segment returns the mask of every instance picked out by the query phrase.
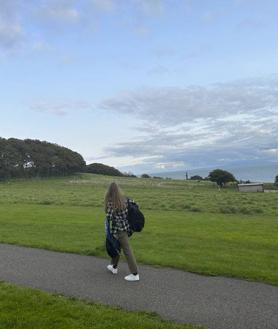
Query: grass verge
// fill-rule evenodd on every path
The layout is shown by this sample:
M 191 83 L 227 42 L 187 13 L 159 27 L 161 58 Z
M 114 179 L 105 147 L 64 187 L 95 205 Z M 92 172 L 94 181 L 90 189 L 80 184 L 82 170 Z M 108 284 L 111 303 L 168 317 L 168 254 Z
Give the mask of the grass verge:
M 109 307 L 96 304 L 91 304 L 80 300 L 67 298 L 59 295 L 53 295 L 33 289 L 22 288 L 12 285 L 4 283 L 0 283 L 0 328 L 7 329 L 93 329 L 115 329 L 113 328 L 123 329 L 196 329 L 200 327 L 189 325 L 177 324 L 173 322 L 161 320 L 157 315 L 143 312 L 131 312 L 116 308 Z

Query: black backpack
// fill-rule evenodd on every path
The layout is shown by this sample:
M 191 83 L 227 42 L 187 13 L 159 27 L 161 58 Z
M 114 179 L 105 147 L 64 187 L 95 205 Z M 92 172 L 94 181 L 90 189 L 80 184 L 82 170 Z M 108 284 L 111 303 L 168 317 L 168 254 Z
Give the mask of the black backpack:
M 140 232 L 143 230 L 145 222 L 145 219 L 143 214 L 140 210 L 137 204 L 132 202 L 128 199 L 128 213 L 127 217 L 131 230 L 135 232 Z

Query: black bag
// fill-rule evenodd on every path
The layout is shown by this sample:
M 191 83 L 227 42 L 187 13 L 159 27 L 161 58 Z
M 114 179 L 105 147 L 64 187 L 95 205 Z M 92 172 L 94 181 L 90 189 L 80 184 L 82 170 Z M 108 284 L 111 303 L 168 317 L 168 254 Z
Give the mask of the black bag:
M 143 214 L 136 203 L 130 202 L 130 200 L 128 200 L 128 213 L 127 217 L 131 230 L 135 232 L 140 232 L 143 230 L 145 222 L 145 219 Z
M 111 258 L 113 258 L 119 255 L 121 250 L 120 242 L 111 234 L 110 229 L 110 224 L 108 220 L 106 218 L 105 223 L 105 230 L 106 240 L 105 244 L 106 246 L 106 250 L 108 254 Z

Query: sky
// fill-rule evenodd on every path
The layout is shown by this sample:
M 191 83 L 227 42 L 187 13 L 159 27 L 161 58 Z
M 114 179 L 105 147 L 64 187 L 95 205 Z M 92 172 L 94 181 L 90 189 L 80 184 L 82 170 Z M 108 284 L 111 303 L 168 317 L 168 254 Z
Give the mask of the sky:
M 49 141 L 69 148 L 80 153 L 88 163 L 101 162 L 135 174 L 209 167 L 278 162 L 278 2 L 274 0 L 55 0 L 0 0 L 0 137 L 29 138 Z

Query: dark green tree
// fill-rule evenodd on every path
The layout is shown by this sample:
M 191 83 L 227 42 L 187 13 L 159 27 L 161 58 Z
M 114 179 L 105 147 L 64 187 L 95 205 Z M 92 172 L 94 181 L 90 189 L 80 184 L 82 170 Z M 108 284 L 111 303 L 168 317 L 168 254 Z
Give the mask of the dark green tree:
M 23 140 L 12 138 L 8 139 L 0 138 L 0 179 L 15 177 L 47 176 L 60 175 L 66 175 L 78 172 L 83 171 L 85 166 L 85 161 L 81 155 L 67 148 L 54 144 L 37 140 L 33 140 L 29 139 Z
M 274 184 L 278 186 L 278 175 L 276 175 L 275 179 L 275 183 Z
M 104 175 L 113 176 L 124 176 L 124 174 L 122 173 L 117 169 L 113 167 L 99 163 L 93 163 L 88 165 L 87 164 L 85 171 L 88 173 L 100 174 Z
M 225 183 L 236 181 L 236 179 L 233 174 L 227 171 L 220 169 L 216 169 L 210 172 L 208 177 L 210 181 L 215 182 L 216 182 L 218 186 L 223 187 L 227 184 Z
M 195 176 L 191 176 L 190 179 L 191 180 L 203 180 L 203 178 L 202 177 L 198 175 L 193 175 Z

